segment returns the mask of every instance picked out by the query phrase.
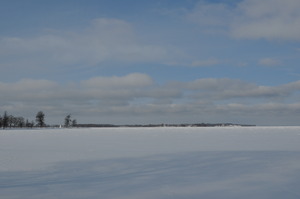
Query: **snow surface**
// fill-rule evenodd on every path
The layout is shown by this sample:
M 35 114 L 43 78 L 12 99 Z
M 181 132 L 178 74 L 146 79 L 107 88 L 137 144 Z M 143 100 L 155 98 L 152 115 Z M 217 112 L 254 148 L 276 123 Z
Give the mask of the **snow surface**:
M 188 199 L 193 198 L 216 199 L 220 198 L 267 199 L 300 199 L 300 127 L 199 127 L 195 128 L 164 127 L 160 128 L 113 128 L 67 129 L 19 130 L 0 130 L 0 199 L 22 199 L 26 198 L 35 199 L 52 199 L 56 198 L 71 199 L 90 199 L 94 198 L 109 199 Z

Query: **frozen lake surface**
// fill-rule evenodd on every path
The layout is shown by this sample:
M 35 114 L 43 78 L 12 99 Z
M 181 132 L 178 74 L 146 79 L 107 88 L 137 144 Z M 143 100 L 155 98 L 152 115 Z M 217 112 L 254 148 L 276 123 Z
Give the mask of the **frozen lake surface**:
M 1 199 L 22 199 L 26 198 L 35 199 L 52 199 L 56 198 L 71 199 L 89 199 L 96 198 L 111 199 L 188 199 L 192 198 L 215 199 L 220 198 L 267 199 L 300 199 L 300 127 L 216 127 L 180 128 L 175 128 L 106 128 L 84 129 L 55 129 L 33 130 L 0 130 L 0 191 Z

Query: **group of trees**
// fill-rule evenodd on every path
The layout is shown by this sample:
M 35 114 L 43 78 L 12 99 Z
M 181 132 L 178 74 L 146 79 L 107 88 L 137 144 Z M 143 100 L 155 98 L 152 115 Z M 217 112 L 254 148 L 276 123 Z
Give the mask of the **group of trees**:
M 34 121 L 29 122 L 29 121 L 27 118 L 25 121 L 24 117 L 18 116 L 20 117 L 16 117 L 12 115 L 9 115 L 6 110 L 3 115 L 4 116 L 0 116 L 0 128 L 6 129 L 4 128 L 22 128 L 24 127 L 31 128 L 35 126 L 40 127 L 44 127 L 45 125 L 44 118 L 45 120 L 45 114 L 41 111 L 39 111 L 36 115 L 36 125 Z
M 2 129 L 9 128 L 20 128 L 27 127 L 25 128 L 41 127 L 45 127 L 47 126 L 45 122 L 45 114 L 41 111 L 38 112 L 35 117 L 35 122 L 33 121 L 29 122 L 29 121 L 27 118 L 26 120 L 22 117 L 16 117 L 12 115 L 9 115 L 6 110 L 3 115 L 2 117 L 0 114 L 0 128 L 4 128 Z M 76 126 L 77 124 L 77 122 L 74 118 L 72 121 L 71 116 L 72 115 L 67 115 L 64 122 L 65 122 L 65 127 L 69 127 Z
M 0 115 L 0 128 L 18 128 L 28 127 L 32 128 L 34 126 L 34 122 L 29 122 L 29 121 L 27 118 L 26 120 L 22 117 L 16 117 L 12 115 L 7 114 L 7 112 L 5 111 L 3 116 L 1 117 Z
M 65 117 L 64 125 L 66 128 L 73 127 L 77 125 L 77 120 L 75 119 L 71 119 L 71 115 L 70 114 Z

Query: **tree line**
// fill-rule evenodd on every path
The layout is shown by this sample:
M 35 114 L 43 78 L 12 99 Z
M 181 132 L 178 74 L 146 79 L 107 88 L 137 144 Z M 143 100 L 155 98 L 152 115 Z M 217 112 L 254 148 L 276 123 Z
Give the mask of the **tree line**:
M 46 125 L 45 120 L 45 115 L 43 111 L 38 111 L 35 117 L 35 121 L 28 121 L 30 120 L 23 118 L 25 117 L 9 115 L 6 110 L 3 115 L 2 117 L 0 114 L 0 128 L 4 128 L 2 129 L 9 128 L 25 128 L 42 127 L 46 127 L 49 125 Z M 71 119 L 71 115 L 70 114 L 66 116 L 64 120 L 64 127 L 68 127 L 67 128 L 76 126 L 78 124 L 77 123 L 76 119 Z

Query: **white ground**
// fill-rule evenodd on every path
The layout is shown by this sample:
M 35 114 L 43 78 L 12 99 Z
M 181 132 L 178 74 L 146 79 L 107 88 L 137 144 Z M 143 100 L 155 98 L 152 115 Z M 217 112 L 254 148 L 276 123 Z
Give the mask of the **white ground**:
M 58 129 L 36 130 L 0 130 L 0 199 L 55 199 L 90 199 L 94 198 L 109 199 L 211 199 L 241 199 L 300 199 L 300 127 L 214 127 L 212 128 L 111 128 L 89 129 Z

